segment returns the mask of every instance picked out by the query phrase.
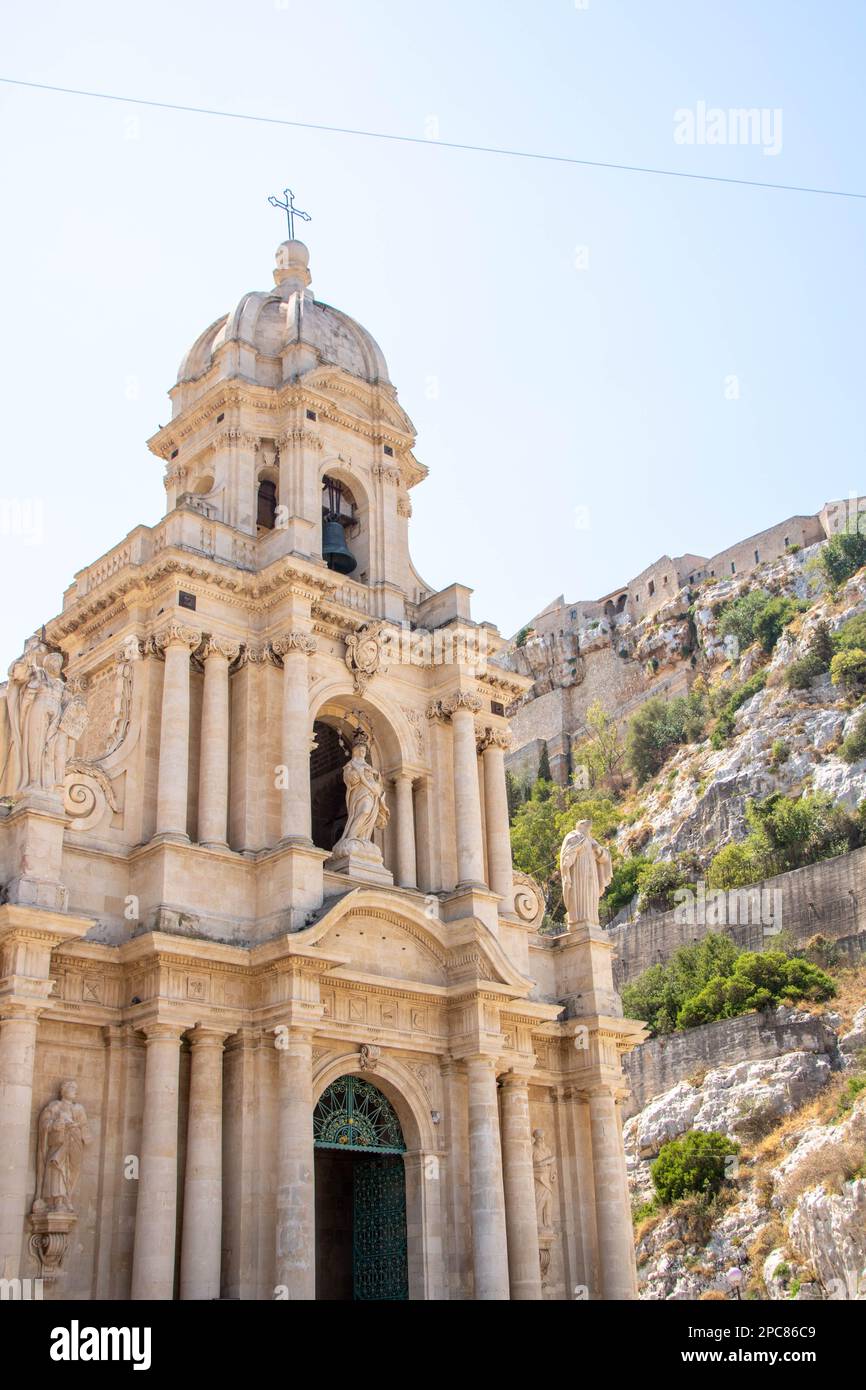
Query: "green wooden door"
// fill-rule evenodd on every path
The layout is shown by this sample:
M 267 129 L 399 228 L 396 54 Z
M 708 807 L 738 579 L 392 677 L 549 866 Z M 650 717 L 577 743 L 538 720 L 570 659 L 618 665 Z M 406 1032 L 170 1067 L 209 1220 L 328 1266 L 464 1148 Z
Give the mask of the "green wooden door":
M 355 1157 L 353 1167 L 353 1296 L 356 1301 L 408 1300 L 407 1239 L 404 1163 L 399 1155 L 360 1154 Z

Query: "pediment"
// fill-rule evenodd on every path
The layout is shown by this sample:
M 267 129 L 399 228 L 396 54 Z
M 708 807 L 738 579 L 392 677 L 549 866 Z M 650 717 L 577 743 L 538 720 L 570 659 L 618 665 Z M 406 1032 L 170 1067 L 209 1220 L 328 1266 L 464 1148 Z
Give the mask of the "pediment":
M 373 888 L 355 888 L 325 909 L 315 924 L 292 936 L 293 950 L 300 953 L 310 947 L 343 959 L 341 973 L 381 976 L 386 979 L 439 986 L 464 986 L 474 981 L 493 984 L 513 997 L 527 997 L 534 983 L 518 971 L 491 932 L 482 922 L 470 918 L 457 925 L 429 917 L 421 905 L 389 891 Z

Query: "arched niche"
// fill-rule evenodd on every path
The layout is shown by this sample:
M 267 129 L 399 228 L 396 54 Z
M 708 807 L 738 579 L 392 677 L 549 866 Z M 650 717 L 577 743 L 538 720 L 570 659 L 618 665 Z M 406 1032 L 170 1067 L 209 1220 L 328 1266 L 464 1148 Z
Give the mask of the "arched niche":
M 400 741 L 387 717 L 367 700 L 347 695 L 332 697 L 320 703 L 315 712 L 312 731 L 315 745 L 310 754 L 310 770 L 312 837 L 317 848 L 331 850 L 339 838 L 345 823 L 345 790 L 342 777 L 342 769 L 351 756 L 353 742 L 359 730 L 367 736 L 370 763 L 380 775 L 400 761 Z M 376 830 L 374 840 L 386 860 L 387 835 L 385 830 Z

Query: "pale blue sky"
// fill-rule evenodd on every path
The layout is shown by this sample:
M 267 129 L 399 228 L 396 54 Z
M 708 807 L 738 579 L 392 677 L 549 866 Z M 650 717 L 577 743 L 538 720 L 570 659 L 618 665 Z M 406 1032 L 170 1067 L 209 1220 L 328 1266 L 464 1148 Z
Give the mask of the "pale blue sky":
M 420 573 L 437 588 L 457 579 L 475 588 L 474 613 L 511 632 L 558 593 L 591 598 L 622 582 L 664 552 L 711 552 L 777 520 L 864 487 L 864 202 L 485 156 L 141 109 L 0 86 L 0 167 L 4 197 L 2 253 L 4 461 L 0 498 L 42 503 L 43 534 L 0 534 L 3 669 L 31 630 L 58 610 L 71 575 L 163 509 L 162 467 L 143 442 L 170 415 L 166 394 L 186 346 L 248 289 L 268 287 L 282 220 L 265 199 L 288 183 L 315 219 L 306 229 L 316 295 L 358 317 L 381 343 L 431 477 L 415 491 L 412 548 Z M 264 0 L 46 3 L 6 10 L 0 76 L 424 137 L 435 118 L 441 138 L 746 178 L 866 191 L 862 75 L 866 67 L 866 5 L 798 0 L 625 0 L 411 3 L 407 0 Z M 675 143 L 673 112 L 700 103 L 782 109 L 782 151 Z M 726 399 L 725 380 L 737 375 L 740 399 Z

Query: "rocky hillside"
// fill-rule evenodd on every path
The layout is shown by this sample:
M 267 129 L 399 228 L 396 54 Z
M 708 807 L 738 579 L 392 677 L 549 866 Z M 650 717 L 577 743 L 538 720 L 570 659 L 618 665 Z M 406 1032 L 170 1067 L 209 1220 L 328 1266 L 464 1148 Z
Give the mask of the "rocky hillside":
M 643 1299 L 692 1299 L 730 1295 L 729 1271 L 741 1271 L 743 1296 L 774 1299 L 866 1298 L 866 1008 L 862 1004 L 866 971 L 846 972 L 837 1012 L 821 1016 L 836 1034 L 837 1044 L 829 1053 L 798 1050 L 775 1057 L 716 1066 L 657 1095 L 626 1124 L 624 1132 L 633 1202 L 638 1214 L 636 1241 L 640 1294 Z M 693 1130 L 721 1132 L 740 1144 L 740 1152 L 720 1193 L 712 1202 L 691 1196 L 666 1207 L 652 1206 L 651 1165 L 665 1143 Z
M 833 684 L 827 671 L 800 688 L 790 688 L 786 678 L 792 666 L 809 653 L 819 624 L 825 623 L 831 634 L 866 611 L 866 571 L 861 570 L 832 594 L 815 565 L 817 546 L 775 562 L 743 579 L 730 578 L 703 587 L 692 610 L 696 637 L 695 670 L 711 685 L 737 687 L 760 673 L 766 683 L 734 712 L 732 733 L 720 748 L 707 737 L 677 749 L 654 779 L 638 794 L 636 806 L 616 841 L 624 854 L 653 850 L 663 859 L 687 850 L 702 855 L 744 834 L 746 800 L 774 792 L 822 791 L 853 808 L 866 796 L 866 756 L 850 763 L 840 756 L 841 743 L 854 731 L 861 715 L 849 688 Z M 770 657 L 765 657 L 757 643 L 732 660 L 729 642 L 719 634 L 719 616 L 730 603 L 756 587 L 809 605 L 781 634 Z M 636 652 L 653 651 L 661 663 L 679 660 L 690 618 L 683 610 L 685 592 L 645 628 L 631 635 Z

